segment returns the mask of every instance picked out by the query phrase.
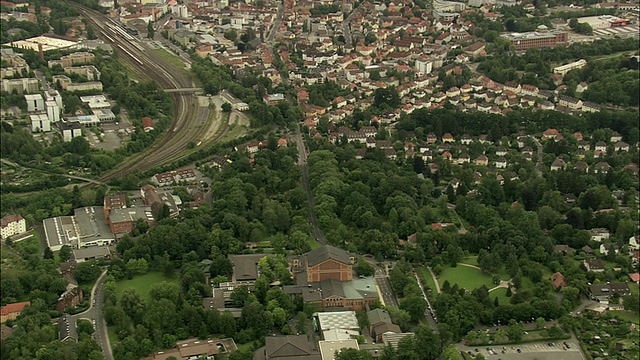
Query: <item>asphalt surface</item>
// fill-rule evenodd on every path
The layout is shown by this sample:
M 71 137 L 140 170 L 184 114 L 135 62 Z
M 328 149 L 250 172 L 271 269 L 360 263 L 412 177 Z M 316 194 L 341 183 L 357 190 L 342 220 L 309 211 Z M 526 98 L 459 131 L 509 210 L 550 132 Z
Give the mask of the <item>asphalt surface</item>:
M 393 291 L 387 274 L 384 269 L 377 267 L 375 269 L 375 280 L 377 284 L 380 291 L 380 295 L 385 306 L 390 307 L 398 307 L 397 299 Z
M 95 330 L 93 335 L 95 339 L 102 348 L 104 359 L 109 360 L 114 360 L 113 355 L 108 336 L 106 321 L 104 321 L 103 310 L 104 297 L 103 290 L 104 282 L 108 272 L 105 270 L 98 279 L 94 285 L 91 292 L 90 307 L 83 312 L 69 317 L 74 321 L 82 319 L 86 319 L 91 321 Z
M 298 151 L 298 163 L 302 171 L 302 185 L 305 192 L 306 192 L 309 205 L 309 220 L 312 227 L 311 234 L 316 240 L 322 244 L 327 244 L 326 238 L 320 228 L 314 210 L 314 202 L 313 195 L 309 183 L 309 179 L 307 159 L 308 153 L 303 140 L 299 124 L 296 125 L 295 139 Z
M 518 360 L 586 360 L 580 349 L 579 344 L 576 340 L 566 340 L 565 342 L 569 345 L 569 349 L 564 345 L 563 341 L 545 342 L 539 342 L 515 345 L 472 347 L 474 346 L 457 345 L 457 350 L 475 355 L 480 354 L 484 355 L 487 359 Z
M 430 327 L 431 327 L 437 330 L 439 328 L 438 327 L 434 311 L 425 291 L 420 279 L 416 272 L 414 274 L 417 282 L 422 293 L 423 298 L 426 302 L 427 303 L 427 307 L 425 311 L 425 317 Z
M 276 18 L 273 23 L 273 25 L 270 30 L 268 35 L 265 40 L 266 43 L 271 44 L 272 44 L 274 37 L 280 26 L 282 18 L 284 7 L 282 2 L 281 0 L 278 4 L 278 8 Z
M 542 177 L 543 156 L 543 147 L 539 141 L 538 139 L 531 135 L 528 135 L 535 143 L 537 147 L 537 156 L 536 171 L 540 177 L 541 175 Z

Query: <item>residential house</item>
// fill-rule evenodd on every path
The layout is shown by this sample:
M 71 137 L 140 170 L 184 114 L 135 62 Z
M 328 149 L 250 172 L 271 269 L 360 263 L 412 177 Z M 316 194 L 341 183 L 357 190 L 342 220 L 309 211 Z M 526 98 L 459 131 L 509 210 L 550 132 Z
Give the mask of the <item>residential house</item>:
M 614 254 L 618 254 L 619 251 L 617 246 L 615 244 L 609 243 L 602 243 L 604 244 L 600 244 L 600 248 L 599 249 L 600 253 L 606 256 L 610 254 L 612 251 Z
M 442 137 L 442 141 L 445 143 L 453 143 L 455 142 L 455 138 L 449 133 L 445 133 Z
M 551 165 L 551 171 L 554 171 L 563 170 L 566 168 L 566 164 L 564 160 L 560 158 L 557 158 Z
M 585 173 L 588 172 L 589 168 L 588 164 L 584 161 L 580 160 L 581 161 L 577 161 L 574 166 L 574 170 L 580 171 Z
M 24 218 L 20 215 L 6 215 L 0 219 L 0 239 L 6 239 L 9 237 L 26 232 L 26 222 Z
M 609 239 L 610 234 L 608 229 L 603 228 L 594 228 L 588 231 L 591 232 L 591 241 L 601 242 L 605 240 Z
M 598 162 L 594 167 L 594 173 L 599 174 L 606 174 L 611 170 L 611 166 L 606 162 Z
M 4 323 L 9 320 L 15 320 L 21 313 L 25 307 L 30 305 L 30 300 L 25 302 L 11 303 L 1 307 L 0 310 L 0 323 Z
M 607 283 L 597 284 L 593 284 L 589 286 L 590 297 L 594 300 L 601 302 L 607 303 L 612 297 L 617 296 L 621 298 L 626 295 L 630 295 L 631 293 L 630 289 L 627 283 L 619 282 L 609 282 Z
M 474 161 L 475 164 L 479 166 L 487 166 L 488 164 L 488 160 L 487 156 L 483 155 L 479 155 Z
M 616 142 L 614 146 L 615 151 L 629 151 L 629 144 L 625 143 L 626 142 L 618 141 L 620 142 Z
M 551 280 L 553 284 L 556 289 L 567 286 L 568 285 L 565 278 L 560 272 L 556 272 L 551 276 Z
M 503 169 L 506 168 L 507 164 L 507 160 L 503 157 L 502 156 L 497 159 L 496 158 L 495 167 L 499 169 Z
M 551 128 L 546 130 L 543 133 L 543 139 L 555 139 L 559 134 L 558 130 L 556 129 Z
M 619 142 L 622 141 L 622 135 L 619 133 L 615 131 L 614 131 L 611 136 L 610 138 L 610 142 L 613 143 Z
M 67 286 L 67 290 L 61 294 L 57 301 L 56 306 L 56 310 L 60 312 L 65 312 L 66 309 L 70 307 L 75 307 L 81 303 L 84 298 L 83 293 L 81 288 L 71 283 Z
M 496 150 L 496 155 L 501 157 L 506 155 L 508 151 L 507 150 L 505 147 L 501 146 L 499 146 Z
M 555 245 L 553 249 L 554 253 L 565 255 L 573 250 L 572 249 L 570 246 L 563 244 L 559 245 Z
M 573 110 L 577 110 L 581 108 L 583 104 L 582 100 L 574 98 L 569 96 L 563 95 L 561 95 L 558 102 L 560 106 L 564 106 L 568 108 Z
M 606 153 L 607 149 L 607 144 L 603 141 L 597 141 L 595 145 L 595 151 L 600 151 L 604 153 Z
M 598 272 L 604 272 L 604 263 L 602 260 L 598 259 L 587 259 L 585 260 L 584 261 L 584 265 L 587 271 Z
M 473 138 L 468 134 L 463 134 L 461 138 L 461 143 L 464 145 L 468 145 L 472 143 L 473 142 Z

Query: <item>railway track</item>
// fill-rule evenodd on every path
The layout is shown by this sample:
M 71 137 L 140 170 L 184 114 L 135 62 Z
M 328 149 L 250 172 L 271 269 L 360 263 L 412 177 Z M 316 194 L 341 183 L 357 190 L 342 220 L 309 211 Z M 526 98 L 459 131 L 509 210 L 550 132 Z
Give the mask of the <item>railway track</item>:
M 190 142 L 196 143 L 201 135 L 199 121 L 207 118 L 208 109 L 199 107 L 195 95 L 175 93 L 173 97 L 174 103 L 174 115 L 170 130 L 157 140 L 153 146 L 131 157 L 121 165 L 101 176 L 99 180 L 104 182 L 134 171 L 144 171 L 163 164 L 180 157 L 179 154 L 185 150 Z M 76 4 L 79 12 L 96 30 L 96 34 L 107 42 L 112 43 L 121 60 L 125 62 L 133 68 L 136 73 L 143 74 L 148 78 L 155 81 L 164 89 L 183 88 L 194 87 L 189 77 L 181 76 L 174 66 L 155 54 L 142 43 L 125 31 L 120 24 L 101 13 Z

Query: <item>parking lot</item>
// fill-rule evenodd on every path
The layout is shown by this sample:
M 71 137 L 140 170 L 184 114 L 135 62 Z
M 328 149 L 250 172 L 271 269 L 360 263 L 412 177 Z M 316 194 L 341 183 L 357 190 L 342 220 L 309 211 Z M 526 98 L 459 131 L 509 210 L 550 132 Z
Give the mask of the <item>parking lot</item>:
M 473 347 L 462 345 L 458 346 L 459 351 L 470 352 L 473 356 L 480 353 L 488 359 L 517 360 L 517 359 L 542 360 L 585 360 L 577 342 L 568 340 L 566 343 L 569 347 L 565 346 L 563 341 L 557 341 L 552 343 L 544 342 L 521 344 L 517 345 Z

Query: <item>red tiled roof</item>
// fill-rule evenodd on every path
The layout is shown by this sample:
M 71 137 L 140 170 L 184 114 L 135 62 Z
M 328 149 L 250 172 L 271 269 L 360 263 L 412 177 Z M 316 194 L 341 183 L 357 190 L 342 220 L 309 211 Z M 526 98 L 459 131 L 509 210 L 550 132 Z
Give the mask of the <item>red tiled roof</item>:
M 8 315 L 8 314 L 21 312 L 24 308 L 25 307 L 30 305 L 30 301 L 26 301 L 26 302 L 13 303 L 3 306 L 0 310 L 0 314 L 3 315 Z

